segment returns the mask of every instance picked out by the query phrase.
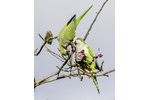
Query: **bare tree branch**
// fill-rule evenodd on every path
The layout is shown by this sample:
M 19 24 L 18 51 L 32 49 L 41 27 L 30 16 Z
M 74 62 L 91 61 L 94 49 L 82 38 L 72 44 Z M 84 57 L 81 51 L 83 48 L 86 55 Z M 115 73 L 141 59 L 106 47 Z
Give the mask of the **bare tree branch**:
M 99 15 L 103 8 L 107 2 L 109 0 L 106 0 L 103 4 L 98 12 L 95 17 L 91 25 L 90 26 L 90 27 L 87 32 L 84 38 L 83 39 L 83 40 L 87 40 L 86 39 L 89 34 L 89 33 L 91 30 Z
M 46 46 L 45 47 L 50 54 L 51 54 L 58 59 L 63 62 L 66 62 L 62 59 L 64 58 L 62 57 L 58 54 L 52 51 Z
M 39 54 L 42 50 L 46 43 L 47 42 L 44 42 L 37 53 L 34 55 L 36 56 L 40 55 Z
M 48 79 L 58 74 L 58 72 L 56 72 L 48 76 L 42 80 L 37 82 L 37 85 L 34 87 L 36 87 L 43 84 L 48 83 L 49 83 L 62 79 L 72 77 L 76 77 L 80 74 L 77 72 L 72 74 L 68 74 L 62 75 L 61 76 L 50 79 Z M 107 76 L 108 78 L 108 74 L 109 74 L 115 71 L 115 69 L 111 69 L 113 70 L 104 71 L 106 72 L 101 72 L 95 75 L 98 77 L 103 76 Z M 85 73 L 81 72 L 80 75 L 87 75 Z

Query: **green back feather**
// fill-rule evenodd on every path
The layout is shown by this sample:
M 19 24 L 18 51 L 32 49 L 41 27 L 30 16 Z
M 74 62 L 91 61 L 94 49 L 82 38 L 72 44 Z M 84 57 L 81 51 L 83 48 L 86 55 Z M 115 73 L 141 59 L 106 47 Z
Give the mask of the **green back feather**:
M 58 34 L 58 37 L 57 38 L 59 42 L 59 50 L 61 46 L 65 47 L 68 46 L 68 43 L 73 40 L 74 36 L 75 38 L 75 31 L 78 25 L 81 20 L 85 15 L 92 7 L 91 5 L 83 14 L 76 19 L 75 20 L 74 22 L 74 18 L 77 16 L 75 15 L 70 19 L 68 23 L 65 24 L 65 25 Z

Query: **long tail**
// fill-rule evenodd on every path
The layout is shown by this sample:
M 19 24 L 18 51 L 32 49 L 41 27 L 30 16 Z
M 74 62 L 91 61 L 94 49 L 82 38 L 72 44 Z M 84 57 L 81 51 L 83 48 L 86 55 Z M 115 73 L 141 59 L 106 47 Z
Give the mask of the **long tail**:
M 78 17 L 76 21 L 76 25 L 78 26 L 78 25 L 81 20 L 92 7 L 94 5 L 91 5 L 82 15 Z
M 96 76 L 96 74 L 93 74 L 92 78 L 93 80 L 93 82 L 95 85 L 99 94 L 100 94 L 98 82 Z

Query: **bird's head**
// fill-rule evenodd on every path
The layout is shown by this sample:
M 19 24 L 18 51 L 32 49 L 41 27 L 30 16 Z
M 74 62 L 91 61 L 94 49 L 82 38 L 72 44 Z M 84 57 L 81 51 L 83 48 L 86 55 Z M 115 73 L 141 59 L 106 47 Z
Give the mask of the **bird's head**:
M 73 43 L 75 46 L 77 51 L 78 51 L 82 48 L 84 48 L 82 47 L 86 44 L 85 41 L 81 38 L 76 37 L 73 39 Z

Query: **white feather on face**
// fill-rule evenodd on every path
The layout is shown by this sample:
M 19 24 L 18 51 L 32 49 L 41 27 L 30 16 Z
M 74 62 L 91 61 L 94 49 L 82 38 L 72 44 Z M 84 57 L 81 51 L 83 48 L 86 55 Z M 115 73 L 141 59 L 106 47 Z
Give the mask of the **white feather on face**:
M 76 52 L 82 52 L 80 51 L 84 50 L 84 53 L 88 53 L 89 52 L 87 48 L 88 45 L 84 42 L 85 41 L 80 38 L 75 37 L 74 40 L 73 40 L 76 48 Z
M 85 45 L 83 42 L 78 39 L 77 38 L 74 42 L 76 49 L 77 52 L 81 51 Z

